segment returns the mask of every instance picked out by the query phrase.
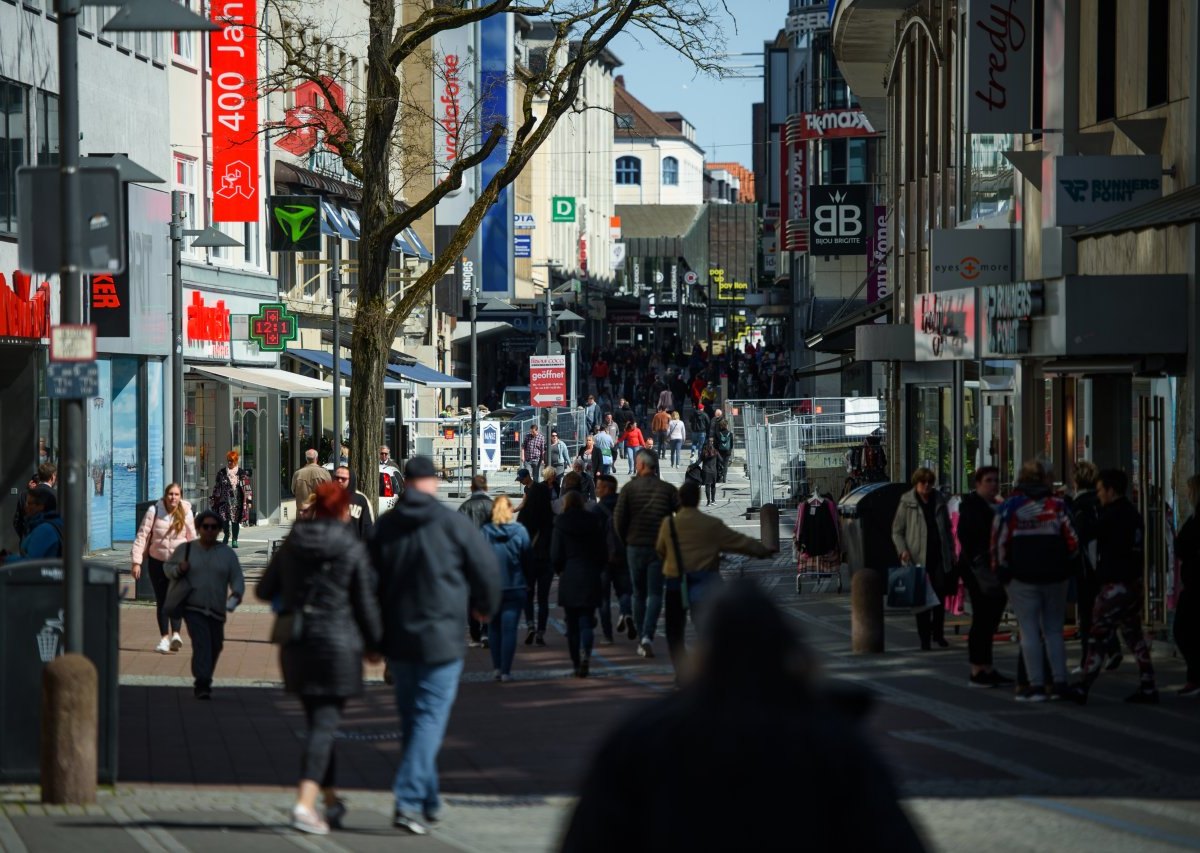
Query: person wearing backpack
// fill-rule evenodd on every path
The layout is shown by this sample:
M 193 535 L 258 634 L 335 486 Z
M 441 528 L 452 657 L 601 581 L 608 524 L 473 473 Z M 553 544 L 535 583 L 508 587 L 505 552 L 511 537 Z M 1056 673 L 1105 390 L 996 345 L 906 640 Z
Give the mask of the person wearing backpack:
M 734 445 L 733 434 L 727 420 L 719 414 L 721 410 L 717 409 L 718 417 L 713 442 L 719 457 L 719 482 L 725 484 Z
M 58 558 L 62 556 L 63 521 L 57 509 L 57 499 L 54 490 L 44 483 L 29 490 L 25 499 L 25 509 L 28 531 L 20 544 L 20 556 L 6 558 L 6 564 L 48 558 Z
M 703 405 L 699 404 L 693 411 L 690 417 L 689 428 L 692 435 L 692 458 L 697 457 L 707 438 L 710 424 L 710 418 Z
M 182 619 L 179 614 L 168 614 L 165 607 L 169 581 L 164 571 L 164 564 L 181 544 L 195 540 L 197 536 L 191 504 L 182 499 L 179 483 L 167 484 L 162 497 L 145 513 L 131 550 L 131 574 L 136 582 L 139 578 L 145 561 L 156 600 L 156 615 L 161 638 L 154 651 L 164 654 L 179 650 L 183 644 L 180 634 Z

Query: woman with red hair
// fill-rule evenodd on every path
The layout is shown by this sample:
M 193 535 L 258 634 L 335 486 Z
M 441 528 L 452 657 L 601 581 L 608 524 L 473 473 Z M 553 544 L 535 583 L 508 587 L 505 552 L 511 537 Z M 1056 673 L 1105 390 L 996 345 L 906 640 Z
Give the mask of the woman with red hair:
M 347 808 L 334 789 L 334 740 L 346 699 L 363 692 L 362 663 L 364 653 L 374 653 L 382 637 L 382 625 L 373 572 L 365 549 L 348 523 L 351 493 L 336 482 L 325 482 L 316 486 L 308 517 L 297 520 L 283 545 L 275 554 L 256 588 L 259 598 L 273 602 L 278 615 L 272 641 L 280 644 L 280 659 L 286 690 L 300 697 L 308 723 L 297 800 L 292 813 L 292 826 L 303 832 L 324 835 L 332 828 L 340 828 Z M 318 791 L 324 793 L 325 819 L 315 811 Z
M 229 543 L 234 549 L 238 548 L 238 537 L 240 525 L 249 523 L 253 497 L 250 481 L 250 472 L 239 465 L 239 454 L 235 449 L 227 452 L 227 465 L 217 476 L 210 499 L 210 509 L 218 514 L 223 523 L 223 535 L 222 544 Z M 229 541 L 232 530 L 232 542 Z

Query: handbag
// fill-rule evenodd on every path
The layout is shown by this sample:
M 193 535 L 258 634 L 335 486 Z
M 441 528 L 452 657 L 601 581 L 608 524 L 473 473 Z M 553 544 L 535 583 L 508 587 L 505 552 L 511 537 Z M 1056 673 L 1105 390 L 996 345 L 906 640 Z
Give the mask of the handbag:
M 164 602 L 164 608 L 167 614 L 174 615 L 187 600 L 193 590 L 189 577 L 185 574 L 171 580 Z M 184 562 L 190 562 L 190 551 L 192 543 L 188 541 L 184 547 Z
M 923 566 L 911 564 L 906 566 L 891 567 L 888 571 L 887 607 L 908 609 L 926 606 L 930 586 L 926 570 Z
M 677 569 L 679 574 L 680 590 L 682 608 L 686 611 L 689 606 L 687 578 L 687 573 L 685 570 L 673 515 L 668 517 L 668 521 L 669 527 Z
M 276 645 L 287 645 L 300 642 L 304 636 L 306 614 L 309 609 L 313 594 L 319 582 L 323 582 L 324 575 L 328 572 L 331 564 L 327 561 L 323 561 L 317 573 L 310 576 L 310 580 L 300 607 L 296 609 L 277 613 L 272 628 L 270 642 Z

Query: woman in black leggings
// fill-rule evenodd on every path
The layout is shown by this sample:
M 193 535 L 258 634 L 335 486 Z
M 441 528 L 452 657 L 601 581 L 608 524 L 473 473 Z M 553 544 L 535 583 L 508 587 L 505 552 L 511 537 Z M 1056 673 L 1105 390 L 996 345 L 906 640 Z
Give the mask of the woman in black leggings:
M 294 829 L 324 836 L 331 827 L 340 828 L 347 808 L 335 791 L 334 739 L 346 699 L 362 692 L 362 662 L 364 651 L 374 654 L 382 635 L 382 623 L 367 552 L 348 524 L 351 492 L 335 482 L 319 484 L 312 505 L 312 517 L 297 521 L 282 548 L 277 551 L 257 587 L 258 597 L 272 602 L 278 616 L 272 640 L 281 644 L 281 665 L 287 691 L 300 697 L 306 716 L 307 738 L 302 758 L 298 797 L 291 816 Z M 324 793 L 325 819 L 316 813 L 317 792 Z M 298 629 L 295 619 L 302 612 L 303 625 Z
M 161 638 L 154 651 L 161 653 L 177 652 L 182 646 L 180 631 L 182 621 L 179 614 L 166 614 L 164 607 L 169 581 L 164 572 L 163 564 L 179 545 L 197 539 L 191 505 L 182 499 L 180 485 L 172 482 L 166 488 L 162 497 L 145 515 L 139 527 L 131 553 L 132 562 L 131 573 L 135 582 L 140 578 L 144 561 L 153 588 L 156 601 L 156 615 Z

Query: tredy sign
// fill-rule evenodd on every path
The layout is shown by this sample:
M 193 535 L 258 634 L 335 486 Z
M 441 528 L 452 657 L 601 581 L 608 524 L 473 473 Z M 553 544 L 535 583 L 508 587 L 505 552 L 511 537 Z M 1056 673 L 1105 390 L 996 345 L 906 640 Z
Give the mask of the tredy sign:
M 1032 74 L 1035 43 L 1033 28 L 1033 0 L 970 0 L 967 12 L 968 49 L 965 54 L 967 66 L 967 130 L 971 133 L 1022 133 L 1032 130 Z

